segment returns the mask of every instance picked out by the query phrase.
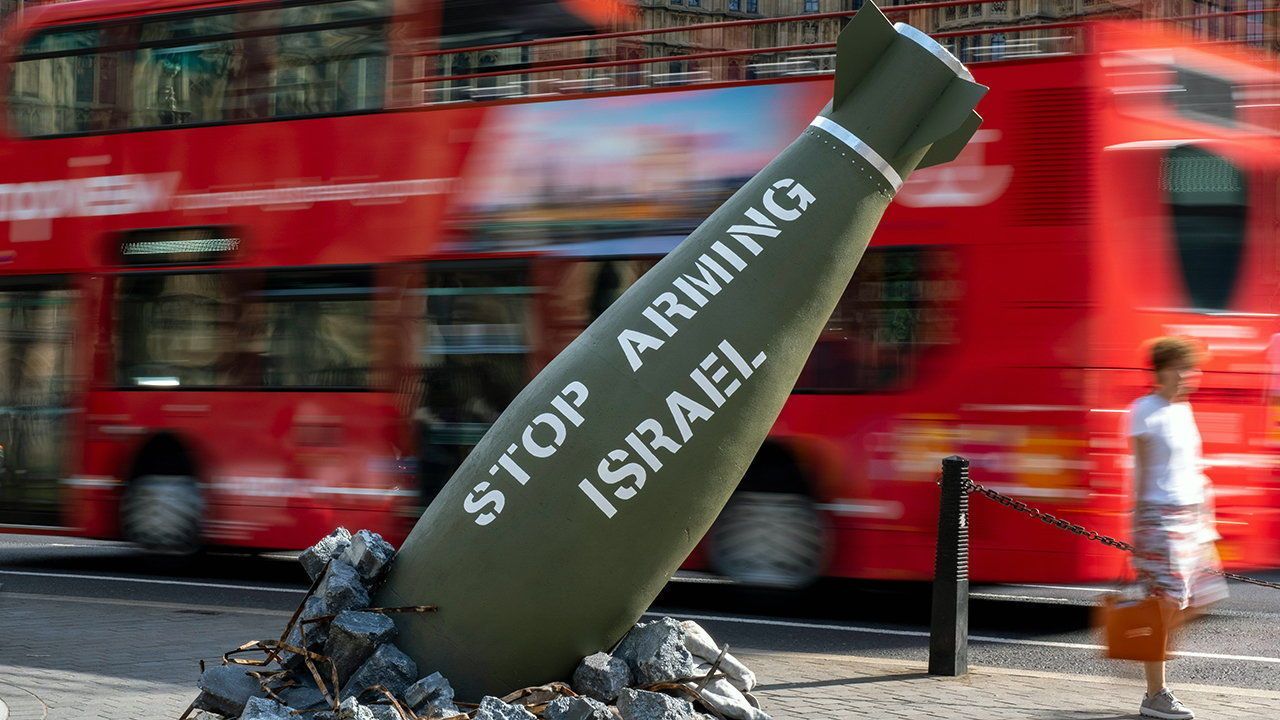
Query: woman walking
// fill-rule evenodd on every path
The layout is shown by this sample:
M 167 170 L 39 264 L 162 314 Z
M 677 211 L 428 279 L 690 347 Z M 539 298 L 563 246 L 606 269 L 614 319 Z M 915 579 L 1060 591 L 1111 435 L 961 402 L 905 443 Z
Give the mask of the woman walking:
M 1129 433 L 1133 453 L 1136 502 L 1134 541 L 1134 563 L 1137 576 L 1149 596 L 1158 598 L 1166 627 L 1172 627 L 1188 609 L 1199 608 L 1226 597 L 1226 586 L 1220 575 L 1210 573 L 1220 567 L 1214 543 L 1218 539 L 1207 477 L 1202 473 L 1201 440 L 1188 398 L 1199 386 L 1201 353 L 1196 343 L 1188 338 L 1166 337 L 1150 342 L 1150 361 L 1155 373 L 1154 391 L 1136 400 L 1129 408 Z M 1147 690 L 1140 707 L 1140 715 L 1168 720 L 1191 720 L 1195 715 L 1165 687 L 1165 662 L 1145 662 Z

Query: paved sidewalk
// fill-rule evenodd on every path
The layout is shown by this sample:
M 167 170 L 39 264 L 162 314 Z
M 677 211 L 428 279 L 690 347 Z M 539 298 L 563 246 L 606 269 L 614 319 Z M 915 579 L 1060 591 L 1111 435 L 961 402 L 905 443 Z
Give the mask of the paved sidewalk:
M 207 610 L 183 604 L 119 600 L 62 598 L 54 596 L 0 592 L 0 700 L 9 706 L 10 720 L 164 720 L 177 717 L 194 697 L 199 658 L 214 663 L 222 652 L 246 640 L 273 636 L 287 620 L 286 612 L 220 607 Z M 1013 720 L 1107 720 L 1134 717 L 1141 690 L 1133 681 L 979 667 L 966 679 L 929 677 L 920 663 L 835 655 L 734 648 L 734 652 L 759 674 L 761 703 L 777 718 L 836 719 L 851 718 Z M 1177 690 L 1206 719 L 1280 718 L 1280 692 L 1185 686 Z
M 973 668 L 965 678 L 944 678 L 927 675 L 925 664 L 852 656 L 735 651 L 760 677 L 759 695 L 763 706 L 778 718 L 853 718 L 1001 720 L 1115 720 L 1138 717 L 1137 708 L 1144 688 L 1137 681 L 986 667 Z M 1205 720 L 1280 718 L 1280 692 L 1188 685 L 1175 686 L 1176 693 Z

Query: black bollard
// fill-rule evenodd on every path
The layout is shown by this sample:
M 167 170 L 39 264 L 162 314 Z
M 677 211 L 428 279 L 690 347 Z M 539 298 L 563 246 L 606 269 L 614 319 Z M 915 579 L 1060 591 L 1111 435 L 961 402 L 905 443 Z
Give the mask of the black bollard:
M 969 584 L 969 531 L 968 524 L 969 506 L 967 488 L 970 462 L 964 457 L 952 456 L 942 460 L 943 467 L 933 587 L 928 673 L 932 675 L 959 676 L 967 674 L 968 667 Z

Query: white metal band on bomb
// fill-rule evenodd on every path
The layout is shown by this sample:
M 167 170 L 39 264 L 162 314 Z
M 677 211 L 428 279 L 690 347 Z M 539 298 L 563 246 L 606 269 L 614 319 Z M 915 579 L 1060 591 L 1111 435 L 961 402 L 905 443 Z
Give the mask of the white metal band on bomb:
M 824 131 L 851 149 L 878 171 L 891 186 L 895 194 L 901 189 L 903 182 L 899 174 L 881 155 L 851 132 L 834 121 L 822 116 L 818 116 L 810 123 L 810 127 L 815 127 Z
M 973 76 L 966 66 L 948 50 L 929 35 L 912 26 L 902 22 L 894 23 L 894 30 L 901 35 L 911 40 L 927 50 L 954 71 L 961 78 L 972 81 Z

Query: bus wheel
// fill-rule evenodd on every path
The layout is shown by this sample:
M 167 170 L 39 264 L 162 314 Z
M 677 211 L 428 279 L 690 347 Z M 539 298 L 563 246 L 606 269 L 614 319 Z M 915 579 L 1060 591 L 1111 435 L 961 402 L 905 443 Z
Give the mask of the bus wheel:
M 709 558 L 713 571 L 746 585 L 793 589 L 809 585 L 821 575 L 827 558 L 828 535 L 822 515 L 807 495 L 795 493 L 740 491 L 734 494 L 710 531 Z
M 200 548 L 200 531 L 203 503 L 195 478 L 187 476 L 151 475 L 137 478 L 130 482 L 124 495 L 121 512 L 122 529 L 126 538 L 150 550 L 176 554 L 191 554 Z

